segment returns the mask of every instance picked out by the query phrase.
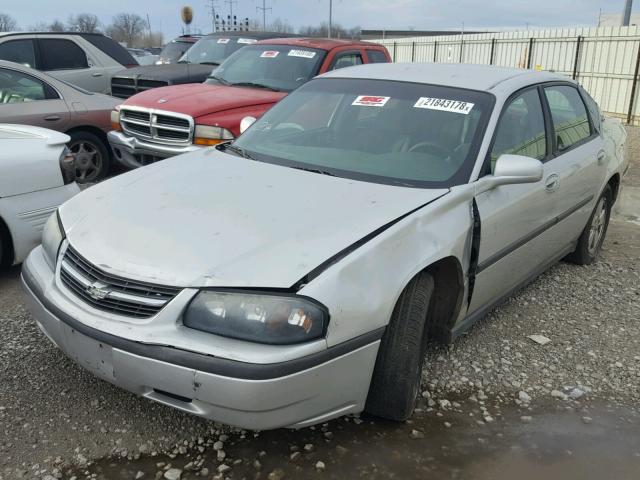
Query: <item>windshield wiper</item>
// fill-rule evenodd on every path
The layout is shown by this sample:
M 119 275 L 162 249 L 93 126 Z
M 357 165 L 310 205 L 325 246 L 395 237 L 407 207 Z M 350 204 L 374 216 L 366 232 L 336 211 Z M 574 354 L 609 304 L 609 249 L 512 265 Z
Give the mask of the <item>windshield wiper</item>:
M 190 64 L 191 62 L 187 60 L 180 60 L 175 63 L 179 64 Z
M 206 61 L 204 62 L 199 62 L 199 64 L 206 65 L 213 65 L 215 66 L 220 65 L 220 62 L 210 61 Z
M 325 170 L 318 169 L 314 168 L 302 167 L 294 166 L 290 166 L 290 168 L 306 171 L 310 172 L 329 176 L 335 177 L 338 176 L 334 174 Z
M 281 90 L 277 88 L 262 84 L 253 82 L 238 82 L 236 83 L 232 83 L 230 84 L 231 86 L 248 87 L 260 88 L 270 90 L 276 92 L 280 92 Z
M 225 145 L 225 151 L 228 150 L 234 153 L 235 154 L 247 159 L 253 160 L 257 160 L 242 148 L 234 145 L 230 143 L 230 144 Z

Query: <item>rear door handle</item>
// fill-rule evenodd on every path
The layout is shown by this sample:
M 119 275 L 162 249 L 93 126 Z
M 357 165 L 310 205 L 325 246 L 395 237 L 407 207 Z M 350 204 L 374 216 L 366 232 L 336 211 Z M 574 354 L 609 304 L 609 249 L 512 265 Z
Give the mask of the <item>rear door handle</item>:
M 545 181 L 545 189 L 550 192 L 556 191 L 558 188 L 560 183 L 560 179 L 558 175 L 557 174 L 553 174 L 549 176 L 548 176 Z
M 46 121 L 56 121 L 60 120 L 61 117 L 56 115 L 45 116 L 44 119 Z
M 94 77 L 99 77 L 103 75 L 101 72 L 95 72 L 91 75 Z
M 600 150 L 597 155 L 597 163 L 600 165 L 604 163 L 606 159 L 606 154 L 604 150 Z

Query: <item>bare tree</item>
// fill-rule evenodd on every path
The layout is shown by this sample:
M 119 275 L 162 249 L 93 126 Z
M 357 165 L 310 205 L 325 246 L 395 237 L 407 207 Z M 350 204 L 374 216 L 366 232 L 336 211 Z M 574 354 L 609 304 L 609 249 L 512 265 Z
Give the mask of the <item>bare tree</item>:
M 163 33 L 159 31 L 149 32 L 145 33 L 139 41 L 137 45 L 143 48 L 154 47 L 158 47 L 162 46 L 164 42 L 164 38 Z
M 95 33 L 100 31 L 100 23 L 98 18 L 95 14 L 87 13 L 81 13 L 79 14 L 70 16 L 67 22 L 68 28 L 69 30 L 78 32 L 87 33 Z
M 15 19 L 8 14 L 0 13 L 0 32 L 14 31 L 18 29 L 17 23 Z
M 284 20 L 279 17 L 274 20 L 271 23 L 267 24 L 267 31 L 282 33 L 293 33 L 294 29 L 292 25 L 285 19 Z
M 64 32 L 66 29 L 64 23 L 57 19 L 56 19 L 48 26 L 47 30 L 53 32 Z
M 145 34 L 146 24 L 142 17 L 136 14 L 128 13 L 121 13 L 114 16 L 111 24 L 107 29 L 107 33 L 115 40 L 119 42 L 125 42 L 130 47 L 135 45 L 138 40 Z
M 360 27 L 355 27 L 347 29 L 338 24 L 333 23 L 332 26 L 332 38 L 345 38 L 356 39 L 360 38 L 360 34 L 361 30 Z M 318 26 L 306 26 L 299 29 L 300 34 L 312 37 L 328 37 L 328 22 L 323 22 Z

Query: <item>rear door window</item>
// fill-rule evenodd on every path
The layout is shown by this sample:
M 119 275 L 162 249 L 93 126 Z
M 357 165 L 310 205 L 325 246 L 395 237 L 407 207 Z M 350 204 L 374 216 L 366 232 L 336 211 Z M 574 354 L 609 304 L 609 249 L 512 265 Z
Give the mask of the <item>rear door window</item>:
M 0 59 L 17 63 L 33 68 L 35 68 L 35 50 L 33 40 L 29 39 L 22 39 L 18 40 L 11 40 L 0 44 Z
M 351 66 L 360 65 L 363 63 L 362 56 L 359 52 L 348 52 L 336 55 L 330 68 L 330 70 L 334 70 Z
M 384 52 L 383 52 L 379 50 L 375 50 L 367 49 L 366 52 L 369 64 L 370 63 L 388 63 L 389 60 L 387 58 Z
M 126 49 L 112 39 L 102 35 L 90 34 L 86 34 L 81 37 L 87 41 L 120 64 L 126 66 L 136 65 L 138 63 Z
M 45 71 L 64 70 L 81 69 L 85 69 L 89 67 L 87 57 L 83 49 L 79 47 L 76 43 L 70 40 L 62 39 L 39 39 L 40 56 L 42 63 L 41 69 Z
M 558 85 L 544 88 L 546 98 L 549 106 L 554 126 L 554 133 L 556 141 L 556 147 L 559 152 L 567 150 L 573 146 L 584 141 L 591 136 L 591 129 L 585 105 L 576 88 L 568 85 Z

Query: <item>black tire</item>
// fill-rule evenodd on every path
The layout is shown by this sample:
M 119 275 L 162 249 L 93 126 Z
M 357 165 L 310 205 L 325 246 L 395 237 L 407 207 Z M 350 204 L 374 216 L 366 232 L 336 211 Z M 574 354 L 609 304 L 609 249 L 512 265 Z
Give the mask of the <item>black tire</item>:
M 612 191 L 609 185 L 607 185 L 600 196 L 585 228 L 580 236 L 575 250 L 565 258 L 568 261 L 580 265 L 589 265 L 595 261 L 601 248 L 603 242 L 606 236 L 611 212 L 613 197 Z M 601 216 L 600 214 L 600 208 L 603 201 L 604 204 Z M 597 238 L 592 237 L 597 234 Z
M 110 164 L 110 159 L 109 148 L 105 141 L 95 134 L 87 131 L 75 131 L 69 133 L 71 139 L 68 145 L 70 150 L 76 155 L 76 181 L 79 183 L 86 183 L 98 181 L 109 173 Z
M 427 316 L 435 282 L 429 273 L 421 273 L 410 282 L 400 296 L 381 342 L 364 411 L 370 414 L 392 420 L 403 421 L 412 416 L 420 386 L 426 348 L 426 334 Z

